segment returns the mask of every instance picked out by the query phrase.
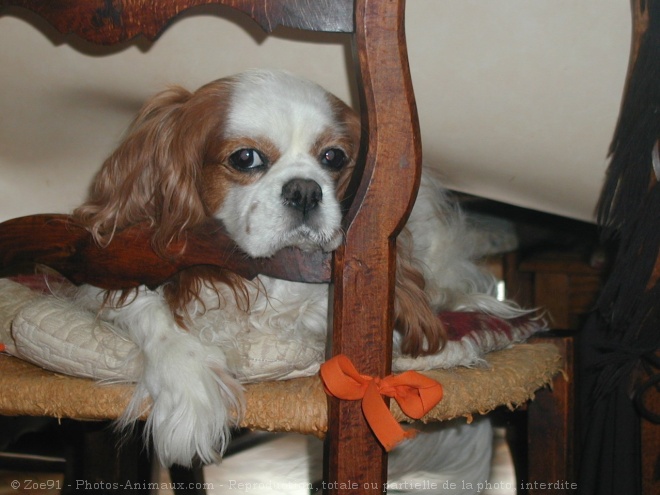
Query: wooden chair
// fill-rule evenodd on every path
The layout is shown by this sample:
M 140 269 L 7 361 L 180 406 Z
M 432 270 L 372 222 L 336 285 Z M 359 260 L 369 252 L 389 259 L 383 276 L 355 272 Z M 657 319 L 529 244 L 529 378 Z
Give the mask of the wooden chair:
M 125 288 L 138 284 L 157 285 L 183 267 L 200 263 L 220 263 L 246 276 L 264 273 L 294 280 L 334 282 L 331 354 L 346 354 L 358 367 L 360 373 L 372 376 L 390 375 L 392 346 L 395 239 L 412 205 L 420 178 L 420 140 L 415 104 L 408 65 L 404 29 L 404 0 L 278 0 L 272 1 L 222 0 L 86 0 L 74 1 L 0 0 L 0 13 L 10 7 L 23 7 L 38 13 L 62 33 L 74 33 L 88 41 L 105 45 L 119 43 L 140 34 L 154 40 L 174 16 L 191 7 L 212 3 L 223 4 L 245 12 L 269 32 L 279 25 L 315 31 L 343 32 L 352 37 L 361 94 L 362 121 L 369 138 L 363 143 L 362 164 L 356 175 L 345 217 L 346 242 L 332 255 L 307 255 L 287 249 L 270 260 L 246 263 L 226 256 L 229 241 L 220 233 L 201 237 L 175 262 L 165 262 L 151 251 L 144 231 L 125 232 L 106 249 L 98 249 L 85 233 L 68 227 L 61 216 L 35 216 L 11 221 L 0 226 L 0 257 L 4 274 L 15 273 L 34 263 L 49 265 L 77 283 L 85 282 L 108 288 Z M 328 399 L 324 473 L 325 481 L 352 481 L 358 490 L 341 484 L 329 484 L 328 493 L 351 493 L 382 492 L 387 477 L 387 455 L 374 438 L 361 412 L 359 403 Z M 91 418 L 115 418 L 121 411 L 125 388 L 105 389 L 101 405 L 95 387 L 86 380 L 71 378 L 73 387 L 27 364 L 2 357 L 0 367 L 6 380 L 29 380 L 21 386 L 30 387 L 31 400 L 18 406 L 16 397 L 5 397 L 0 404 L 2 414 L 45 414 L 35 399 L 41 389 L 63 386 L 58 405 L 49 403 L 49 415 Z M 277 425 L 265 425 L 251 417 L 250 397 L 260 397 L 259 404 L 281 401 L 291 384 L 258 385 L 248 390 L 248 412 L 245 425 L 253 428 L 298 429 L 301 418 L 285 418 Z M 304 420 L 313 420 L 306 433 L 325 428 L 326 399 L 317 379 L 303 379 L 294 385 L 309 391 L 310 406 L 301 411 Z M 546 347 L 543 351 L 550 360 L 540 381 L 529 380 L 523 393 L 500 403 L 518 404 L 526 401 L 561 368 L 555 352 Z M 499 404 L 476 403 L 437 415 L 437 419 L 492 409 Z M 77 403 L 75 411 L 66 410 L 66 393 L 74 389 L 92 399 L 89 405 Z M 569 415 L 566 392 L 557 403 L 557 395 L 551 396 L 545 406 Z M 561 479 L 570 459 L 563 457 L 549 479 Z M 562 443 L 566 429 L 554 429 L 555 443 Z M 478 381 L 489 377 L 470 374 L 472 370 L 460 370 Z M 458 381 L 469 384 L 470 377 Z

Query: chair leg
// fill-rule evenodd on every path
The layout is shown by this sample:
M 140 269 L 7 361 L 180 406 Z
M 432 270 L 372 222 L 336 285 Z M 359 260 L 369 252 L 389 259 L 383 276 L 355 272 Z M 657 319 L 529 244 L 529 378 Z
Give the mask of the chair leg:
M 551 491 L 554 495 L 575 493 L 577 489 L 576 479 L 575 420 L 574 406 L 575 402 L 575 354 L 573 333 L 564 332 L 558 333 L 550 332 L 547 337 L 539 337 L 535 342 L 552 342 L 560 349 L 564 363 L 564 376 L 559 375 L 553 380 L 552 389 L 544 389 L 538 392 L 534 400 L 528 404 L 528 478 L 520 481 L 519 486 L 530 495 L 541 495 Z

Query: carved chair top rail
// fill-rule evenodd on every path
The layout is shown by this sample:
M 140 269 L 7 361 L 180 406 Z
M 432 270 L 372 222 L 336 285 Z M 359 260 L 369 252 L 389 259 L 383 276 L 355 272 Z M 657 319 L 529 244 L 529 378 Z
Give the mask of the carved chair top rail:
M 7 7 L 22 7 L 38 14 L 63 34 L 73 33 L 89 42 L 102 45 L 111 45 L 126 41 L 140 35 L 152 40 L 156 39 L 175 17 L 190 8 L 205 5 L 224 5 L 241 11 L 249 16 L 267 32 L 271 32 L 279 26 L 315 31 L 332 32 L 350 32 L 354 31 L 353 0 L 51 0 L 46 2 L 39 0 L 0 0 L 0 14 Z

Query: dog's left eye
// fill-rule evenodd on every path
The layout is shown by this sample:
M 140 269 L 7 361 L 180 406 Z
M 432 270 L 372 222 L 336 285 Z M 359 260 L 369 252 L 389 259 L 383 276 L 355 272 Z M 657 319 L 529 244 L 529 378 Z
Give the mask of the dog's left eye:
M 265 161 L 259 152 L 254 149 L 240 149 L 232 154 L 229 158 L 231 165 L 238 170 L 251 170 L 265 166 Z
M 347 158 L 345 152 L 338 148 L 330 148 L 323 152 L 320 158 L 320 163 L 324 166 L 333 169 L 337 170 L 343 167 L 345 163 Z

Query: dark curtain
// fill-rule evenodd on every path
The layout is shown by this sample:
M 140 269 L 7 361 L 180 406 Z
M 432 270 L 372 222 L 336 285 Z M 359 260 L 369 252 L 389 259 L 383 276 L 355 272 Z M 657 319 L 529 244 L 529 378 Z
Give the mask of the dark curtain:
M 580 335 L 579 407 L 580 427 L 582 441 L 578 485 L 580 495 L 634 495 L 641 492 L 640 416 L 657 419 L 655 412 L 644 409 L 642 398 L 644 390 L 655 386 L 659 381 L 656 353 L 660 343 L 660 285 L 658 281 L 660 238 L 660 186 L 653 165 L 654 150 L 660 138 L 660 0 L 639 0 L 642 9 L 648 16 L 649 26 L 641 36 L 636 60 L 630 71 L 618 121 L 610 151 L 610 162 L 598 207 L 598 218 L 604 240 L 616 244 L 616 255 L 595 311 Z

